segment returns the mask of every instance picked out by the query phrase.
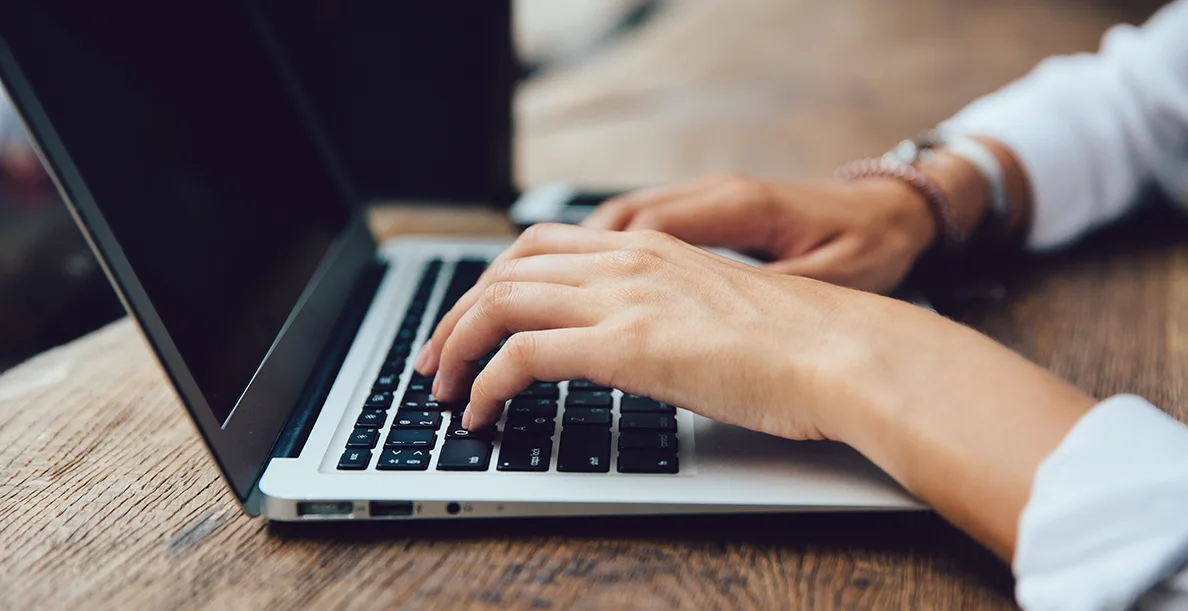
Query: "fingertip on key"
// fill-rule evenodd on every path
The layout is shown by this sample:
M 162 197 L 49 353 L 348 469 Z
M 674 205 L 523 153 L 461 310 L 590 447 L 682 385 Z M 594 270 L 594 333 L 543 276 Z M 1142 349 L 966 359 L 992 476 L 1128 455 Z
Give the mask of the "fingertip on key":
M 427 341 L 421 349 L 413 368 L 419 373 L 423 375 L 429 375 L 427 371 L 427 366 L 430 359 L 431 343 Z

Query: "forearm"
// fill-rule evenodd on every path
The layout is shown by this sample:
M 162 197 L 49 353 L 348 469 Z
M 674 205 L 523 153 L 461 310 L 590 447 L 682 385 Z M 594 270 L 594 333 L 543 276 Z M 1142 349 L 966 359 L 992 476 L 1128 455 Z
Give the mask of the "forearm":
M 1092 399 L 1042 369 L 974 331 L 908 305 L 872 296 L 878 303 L 862 316 L 880 331 L 872 336 L 868 360 L 854 372 L 854 382 L 862 385 L 856 409 L 832 433 L 861 452 L 947 519 L 1009 561 L 1013 552 L 1019 515 L 1028 499 L 1034 474 L 1040 462 L 1056 447 L 1076 421 L 1095 403 Z M 911 354 L 910 358 L 881 358 L 881 356 Z

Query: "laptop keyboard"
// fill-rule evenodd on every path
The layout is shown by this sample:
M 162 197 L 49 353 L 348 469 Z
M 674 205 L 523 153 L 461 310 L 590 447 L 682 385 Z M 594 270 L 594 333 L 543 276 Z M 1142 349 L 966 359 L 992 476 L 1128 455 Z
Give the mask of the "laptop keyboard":
M 429 302 L 442 273 L 443 263 L 437 259 L 427 265 L 405 317 L 358 417 L 336 469 L 347 471 L 427 471 L 435 455 L 438 471 L 489 471 L 493 461 L 497 472 L 533 472 L 608 473 L 612 465 L 612 452 L 617 453 L 614 463 L 619 473 L 674 474 L 679 472 L 676 408 L 645 397 L 619 393 L 610 388 L 582 380 L 563 382 L 566 392 L 563 404 L 561 383 L 535 382 L 509 403 L 498 424 L 485 430 L 469 431 L 460 425 L 463 405 L 441 404 L 430 394 L 433 381 L 411 370 L 409 383 L 399 397 L 394 396 L 427 312 Z M 488 263 L 482 260 L 457 261 L 431 330 L 467 290 L 475 284 Z M 484 367 L 494 353 L 478 363 Z M 617 448 L 611 445 L 617 432 Z

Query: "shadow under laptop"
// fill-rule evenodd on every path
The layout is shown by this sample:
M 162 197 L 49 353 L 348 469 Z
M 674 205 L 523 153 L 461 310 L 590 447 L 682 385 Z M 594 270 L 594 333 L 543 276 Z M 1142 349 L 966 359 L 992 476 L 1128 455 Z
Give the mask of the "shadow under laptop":
M 1014 582 L 1008 565 L 932 512 L 874 512 L 606 517 L 523 518 L 488 520 L 395 521 L 385 522 L 269 523 L 270 535 L 289 540 L 316 540 L 355 545 L 366 545 L 403 540 L 409 544 L 441 542 L 476 543 L 492 540 L 537 540 L 541 546 L 555 543 L 607 540 L 685 547 L 689 553 L 724 553 L 725 547 L 777 548 L 784 553 L 848 558 L 859 564 L 862 557 L 917 557 L 946 573 L 972 580 L 1008 598 L 1012 596 Z M 856 577 L 856 585 L 861 588 L 863 579 Z

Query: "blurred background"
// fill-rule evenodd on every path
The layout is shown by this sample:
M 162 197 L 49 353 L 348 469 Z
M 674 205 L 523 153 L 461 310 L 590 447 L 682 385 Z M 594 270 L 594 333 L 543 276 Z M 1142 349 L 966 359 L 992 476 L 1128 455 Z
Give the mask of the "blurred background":
M 307 89 L 364 196 L 371 202 L 507 206 L 519 190 L 559 179 L 594 189 L 620 189 L 688 179 L 724 169 L 783 179 L 824 179 L 839 162 L 875 153 L 949 116 L 964 104 L 1020 76 L 1046 55 L 1095 49 L 1104 30 L 1115 22 L 1141 22 L 1163 3 L 1151 0 L 638 0 L 506 0 L 487 2 L 398 3 L 376 0 L 342 3 L 292 0 L 276 19 Z M 0 100 L 0 370 L 124 315 L 121 307 L 65 208 L 41 170 L 5 100 Z

